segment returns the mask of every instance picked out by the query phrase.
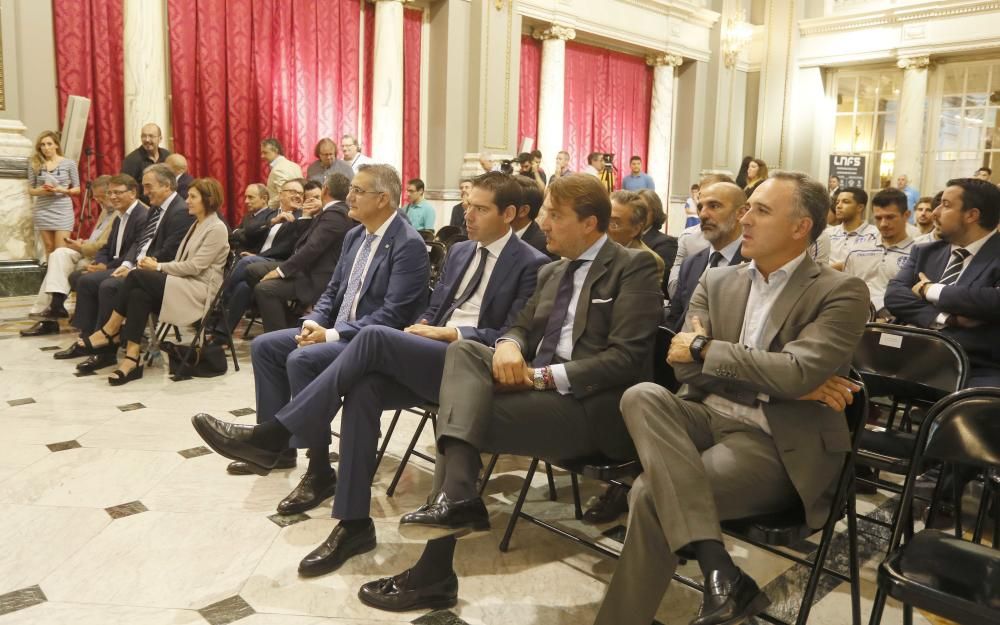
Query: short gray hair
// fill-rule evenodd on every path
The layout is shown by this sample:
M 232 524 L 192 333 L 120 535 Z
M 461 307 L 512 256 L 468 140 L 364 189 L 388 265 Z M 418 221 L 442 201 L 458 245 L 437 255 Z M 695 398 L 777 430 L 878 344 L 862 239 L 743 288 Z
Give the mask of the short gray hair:
M 630 219 L 633 227 L 637 227 L 644 228 L 647 218 L 648 208 L 645 199 L 637 193 L 627 190 L 619 190 L 612 193 L 610 197 L 611 201 L 628 207 L 632 211 Z
M 170 187 L 171 190 L 176 190 L 177 186 L 177 180 L 176 175 L 170 167 L 164 163 L 158 163 L 147 167 L 143 172 L 143 177 L 147 174 L 153 174 L 158 181 L 162 184 Z
M 268 202 L 270 198 L 270 194 L 268 189 L 266 185 L 262 183 L 252 183 L 248 186 L 254 187 L 260 199 L 266 202 Z
M 794 210 L 797 217 L 812 219 L 812 228 L 810 234 L 810 242 L 815 242 L 827 226 L 826 219 L 830 204 L 830 199 L 826 187 L 818 181 L 801 172 L 789 171 L 777 171 L 770 174 L 770 178 L 792 182 L 796 188 L 794 196 L 795 202 Z
M 272 137 L 268 137 L 261 141 L 261 147 L 264 148 L 265 147 L 273 150 L 280 155 L 284 154 L 282 145 L 276 138 Z
M 393 166 L 386 164 L 365 164 L 358 167 L 358 173 L 365 172 L 371 176 L 375 191 L 386 193 L 389 198 L 389 202 L 393 209 L 397 209 L 402 192 L 402 183 L 398 172 Z

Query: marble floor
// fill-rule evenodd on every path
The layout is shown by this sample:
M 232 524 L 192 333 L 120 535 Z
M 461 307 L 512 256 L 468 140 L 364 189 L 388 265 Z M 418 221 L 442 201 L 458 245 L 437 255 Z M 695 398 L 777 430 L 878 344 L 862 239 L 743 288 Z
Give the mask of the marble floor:
M 71 342 L 72 334 L 25 339 L 16 334 L 31 323 L 26 317 L 31 297 L 0 300 L 0 624 L 150 625 L 187 624 L 293 625 L 418 623 L 423 624 L 582 624 L 591 623 L 615 563 L 526 522 L 519 523 L 508 554 L 497 549 L 528 464 L 525 459 L 502 458 L 486 491 L 494 530 L 460 542 L 456 565 L 460 580 L 460 604 L 444 612 L 391 614 L 367 608 L 355 597 L 361 582 L 402 571 L 416 560 L 422 545 L 402 538 L 397 531 L 398 516 L 422 504 L 430 484 L 430 467 L 419 458 L 410 462 L 394 497 L 384 495 L 418 419 L 412 415 L 402 417 L 376 477 L 372 514 L 378 532 L 379 548 L 347 563 L 340 571 L 319 578 L 299 579 L 296 564 L 333 529 L 329 502 L 304 516 L 280 517 L 274 506 L 297 482 L 305 466 L 264 476 L 228 476 L 224 459 L 205 448 L 189 423 L 196 411 L 252 423 L 254 400 L 247 341 L 238 342 L 242 369 L 218 378 L 171 382 L 162 368 L 150 368 L 142 380 L 117 389 L 108 386 L 103 375 L 75 377 L 72 362 L 54 361 L 50 352 Z M 801 567 L 744 544 L 729 542 L 731 553 L 774 599 L 773 613 L 786 617 L 796 609 L 804 577 Z M 559 502 L 548 502 L 543 472 L 537 477 L 525 509 L 574 531 L 595 537 L 616 549 L 621 522 L 591 528 L 574 520 L 568 476 L 556 471 Z M 849 594 L 845 584 L 823 583 L 809 623 L 839 625 L 849 622 Z M 674 583 L 656 617 L 664 625 L 686 625 L 699 608 L 700 594 Z M 862 522 L 864 618 L 874 594 L 874 569 L 886 541 Z M 863 513 L 883 514 L 890 502 L 868 497 L 859 505 Z M 841 534 L 835 541 L 833 558 L 842 562 L 847 545 Z M 884 623 L 901 623 L 899 608 L 890 604 Z M 584 498 L 599 494 L 599 485 L 583 481 Z M 419 446 L 429 451 L 432 437 L 425 431 Z M 697 567 L 689 563 L 681 572 L 697 577 Z

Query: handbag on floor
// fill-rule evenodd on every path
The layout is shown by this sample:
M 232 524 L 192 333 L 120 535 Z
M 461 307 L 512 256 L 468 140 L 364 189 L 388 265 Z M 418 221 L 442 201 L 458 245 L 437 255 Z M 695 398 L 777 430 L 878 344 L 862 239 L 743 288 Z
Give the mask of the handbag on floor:
M 215 377 L 226 373 L 228 368 L 228 359 L 221 345 L 213 342 L 200 343 L 195 346 L 176 344 L 169 341 L 163 341 L 160 346 L 161 350 L 168 354 L 168 372 L 176 381 L 193 377 Z

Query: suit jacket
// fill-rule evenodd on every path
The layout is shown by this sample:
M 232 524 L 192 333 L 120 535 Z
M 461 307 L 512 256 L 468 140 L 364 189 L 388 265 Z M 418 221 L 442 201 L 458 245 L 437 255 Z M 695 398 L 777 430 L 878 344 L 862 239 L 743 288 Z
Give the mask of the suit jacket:
M 1000 369 L 1000 235 L 994 233 L 972 259 L 955 284 L 943 288 L 936 306 L 912 293 L 911 289 L 921 272 L 935 282 L 942 276 L 950 258 L 951 246 L 946 240 L 913 246 L 908 262 L 889 283 L 885 295 L 885 306 L 900 322 L 932 329 L 939 313 L 963 316 L 982 321 L 983 325 L 974 328 L 944 327 L 939 332 L 954 339 L 965 349 L 973 368 L 987 368 Z
M 305 304 L 313 304 L 329 282 L 340 257 L 345 235 L 358 224 L 348 216 L 348 206 L 343 202 L 336 202 L 319 213 L 313 219 L 301 220 L 305 225 L 304 231 L 296 242 L 294 253 L 278 266 L 285 278 L 294 280 L 296 300 Z
M 301 220 L 301 209 L 293 211 L 296 218 L 294 222 L 282 224 L 268 249 L 258 253 L 263 257 L 272 260 L 283 261 L 289 258 L 295 250 L 296 244 L 301 236 L 310 225 L 311 219 Z M 272 224 L 267 223 L 264 228 L 264 237 L 261 241 L 261 246 L 265 243 Z
M 535 220 L 532 220 L 521 239 L 552 260 L 556 260 L 558 257 L 548 251 L 545 236 Z
M 355 227 L 345 237 L 341 254 L 330 281 L 311 312 L 302 320 L 313 320 L 322 327 L 336 329 L 342 340 L 350 340 L 366 325 L 380 325 L 400 329 L 413 323 L 427 302 L 430 266 L 427 248 L 422 236 L 397 214 L 374 251 L 359 292 L 355 320 L 335 323 L 346 292 L 354 261 L 366 236 L 366 230 L 363 225 Z
M 188 196 L 188 192 L 190 185 L 195 179 L 187 172 L 183 172 L 178 178 L 176 192 L 186 201 Z
M 807 254 L 773 305 L 762 337 L 769 350 L 749 349 L 740 342 L 746 306 L 751 287 L 750 265 L 746 264 L 715 269 L 703 273 L 688 305 L 688 318 L 698 315 L 711 339 L 704 362 L 673 365 L 678 380 L 684 384 L 677 395 L 698 402 L 710 392 L 743 404 L 754 402 L 760 392 L 770 397 L 762 407 L 780 458 L 802 502 L 808 524 L 817 529 L 826 521 L 841 466 L 851 445 L 845 414 L 815 402 L 798 400 L 834 375 L 846 375 L 868 318 L 869 292 L 863 281 L 814 262 Z M 690 322 L 685 322 L 684 329 L 690 332 Z
M 161 262 L 173 260 L 175 256 L 181 241 L 194 221 L 194 217 L 189 214 L 186 201 L 176 194 L 169 205 L 163 208 L 163 212 L 156 230 L 146 252 L 146 256 L 156 258 Z M 129 249 L 126 260 L 135 265 L 140 251 L 139 246 L 140 242 L 137 238 Z M 152 209 L 150 209 L 147 219 L 152 216 Z M 144 219 L 143 228 L 146 224 Z
M 115 256 L 115 246 L 122 221 L 119 214 L 115 217 L 104 246 L 95 254 L 94 262 L 106 264 L 107 268 L 113 270 L 120 266 L 124 260 L 128 259 L 128 254 L 137 241 L 142 232 L 147 218 L 148 210 L 147 206 L 139 202 L 133 209 L 126 223 L 119 255 Z
M 646 252 L 626 249 L 609 239 L 600 249 L 585 278 L 574 317 L 572 358 L 564 365 L 573 396 L 580 402 L 585 414 L 589 433 L 596 447 L 613 459 L 635 458 L 635 450 L 620 413 L 619 405 L 623 392 L 632 385 L 651 378 L 653 340 L 663 305 L 655 260 Z M 537 289 L 504 337 L 518 342 L 526 361 L 531 363 L 541 341 L 556 298 L 559 282 L 571 262 L 564 259 L 544 265 L 539 271 Z
M 668 235 L 656 228 L 652 228 L 642 236 L 642 241 L 662 258 L 666 267 L 673 267 L 675 257 L 676 257 L 678 246 L 677 238 Z M 669 273 L 668 271 L 661 282 L 661 291 L 665 297 L 668 292 L 667 286 L 669 278 Z
M 95 229 L 101 224 L 101 220 L 107 215 L 107 219 L 106 226 L 94 240 L 87 240 L 82 243 L 80 252 L 85 259 L 92 259 L 96 256 L 97 252 L 103 248 L 107 241 L 112 228 L 117 217 L 117 212 L 110 208 L 102 208 L 102 213 L 95 225 Z
M 518 314 L 535 290 L 539 268 L 549 262 L 548 258 L 514 235 L 505 244 L 494 267 L 484 293 L 477 326 L 460 328 L 462 338 L 474 340 L 492 347 L 496 341 L 512 324 Z M 461 294 L 458 290 L 468 268 L 478 253 L 476 241 L 465 241 L 452 246 L 448 253 L 440 279 L 432 294 L 429 307 L 419 318 L 434 326 L 444 326 L 448 320 L 445 316 L 452 304 Z
M 161 271 L 167 274 L 159 321 L 180 326 L 188 325 L 204 317 L 222 283 L 223 271 L 230 248 L 228 241 L 228 228 L 217 214 L 210 214 L 199 224 L 193 223 L 181 243 L 176 260 L 159 264 Z
M 268 176 L 266 185 L 269 192 L 269 208 L 278 208 L 280 199 L 279 194 L 284 183 L 291 179 L 300 178 L 304 177 L 300 166 L 280 154 L 270 165 L 270 171 Z
M 461 202 L 453 206 L 450 218 L 449 225 L 454 226 L 459 228 L 463 234 L 467 234 L 467 228 L 465 220 L 465 208 Z
M 246 251 L 257 254 L 265 240 L 268 232 L 270 219 L 277 213 L 277 209 L 265 207 L 254 214 L 246 213 L 238 228 L 232 232 L 230 242 L 231 246 L 239 251 Z
M 682 328 L 685 320 L 685 314 L 691 297 L 700 280 L 702 275 L 708 267 L 709 259 L 713 249 L 709 247 L 684 260 L 681 266 L 678 280 L 677 289 L 674 295 L 670 300 L 670 312 L 665 321 L 665 326 L 678 333 Z M 737 265 L 748 261 L 741 254 L 741 245 L 736 251 L 730 265 Z

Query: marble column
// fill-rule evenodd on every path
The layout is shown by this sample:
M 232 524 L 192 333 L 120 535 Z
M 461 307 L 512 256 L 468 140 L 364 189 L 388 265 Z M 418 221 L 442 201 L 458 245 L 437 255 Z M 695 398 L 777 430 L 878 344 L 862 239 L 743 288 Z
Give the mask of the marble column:
M 572 28 L 554 24 L 547 28 L 538 28 L 533 31 L 533 37 L 542 41 L 542 47 L 538 109 L 538 135 L 536 145 L 543 155 L 542 168 L 549 172 L 554 172 L 557 153 L 564 149 L 563 140 L 565 76 L 565 53 L 566 41 L 574 39 L 577 33 Z
M 161 128 L 163 135 L 163 146 L 169 148 L 172 144 L 171 118 L 169 104 L 169 88 L 168 25 L 166 13 L 166 0 L 124 0 L 124 148 L 126 153 L 140 145 L 141 127 L 148 123 L 155 123 Z
M 669 205 L 669 188 L 672 146 L 672 136 L 674 112 L 674 70 L 683 63 L 683 57 L 668 53 L 647 56 L 646 61 L 654 70 L 648 141 L 648 153 L 646 167 L 647 172 L 653 179 L 657 191 L 665 207 Z
M 896 145 L 893 178 L 893 185 L 898 176 L 904 174 L 908 176 L 911 186 L 918 189 L 922 173 L 922 153 L 924 145 L 924 115 L 927 91 L 929 56 L 900 58 L 896 65 L 903 70 L 903 82 L 900 94 L 899 114 L 896 132 Z
M 374 52 L 372 96 L 372 144 L 369 152 L 376 161 L 390 164 L 400 170 L 402 162 L 403 114 L 403 71 L 404 5 L 407 0 L 375 0 Z

